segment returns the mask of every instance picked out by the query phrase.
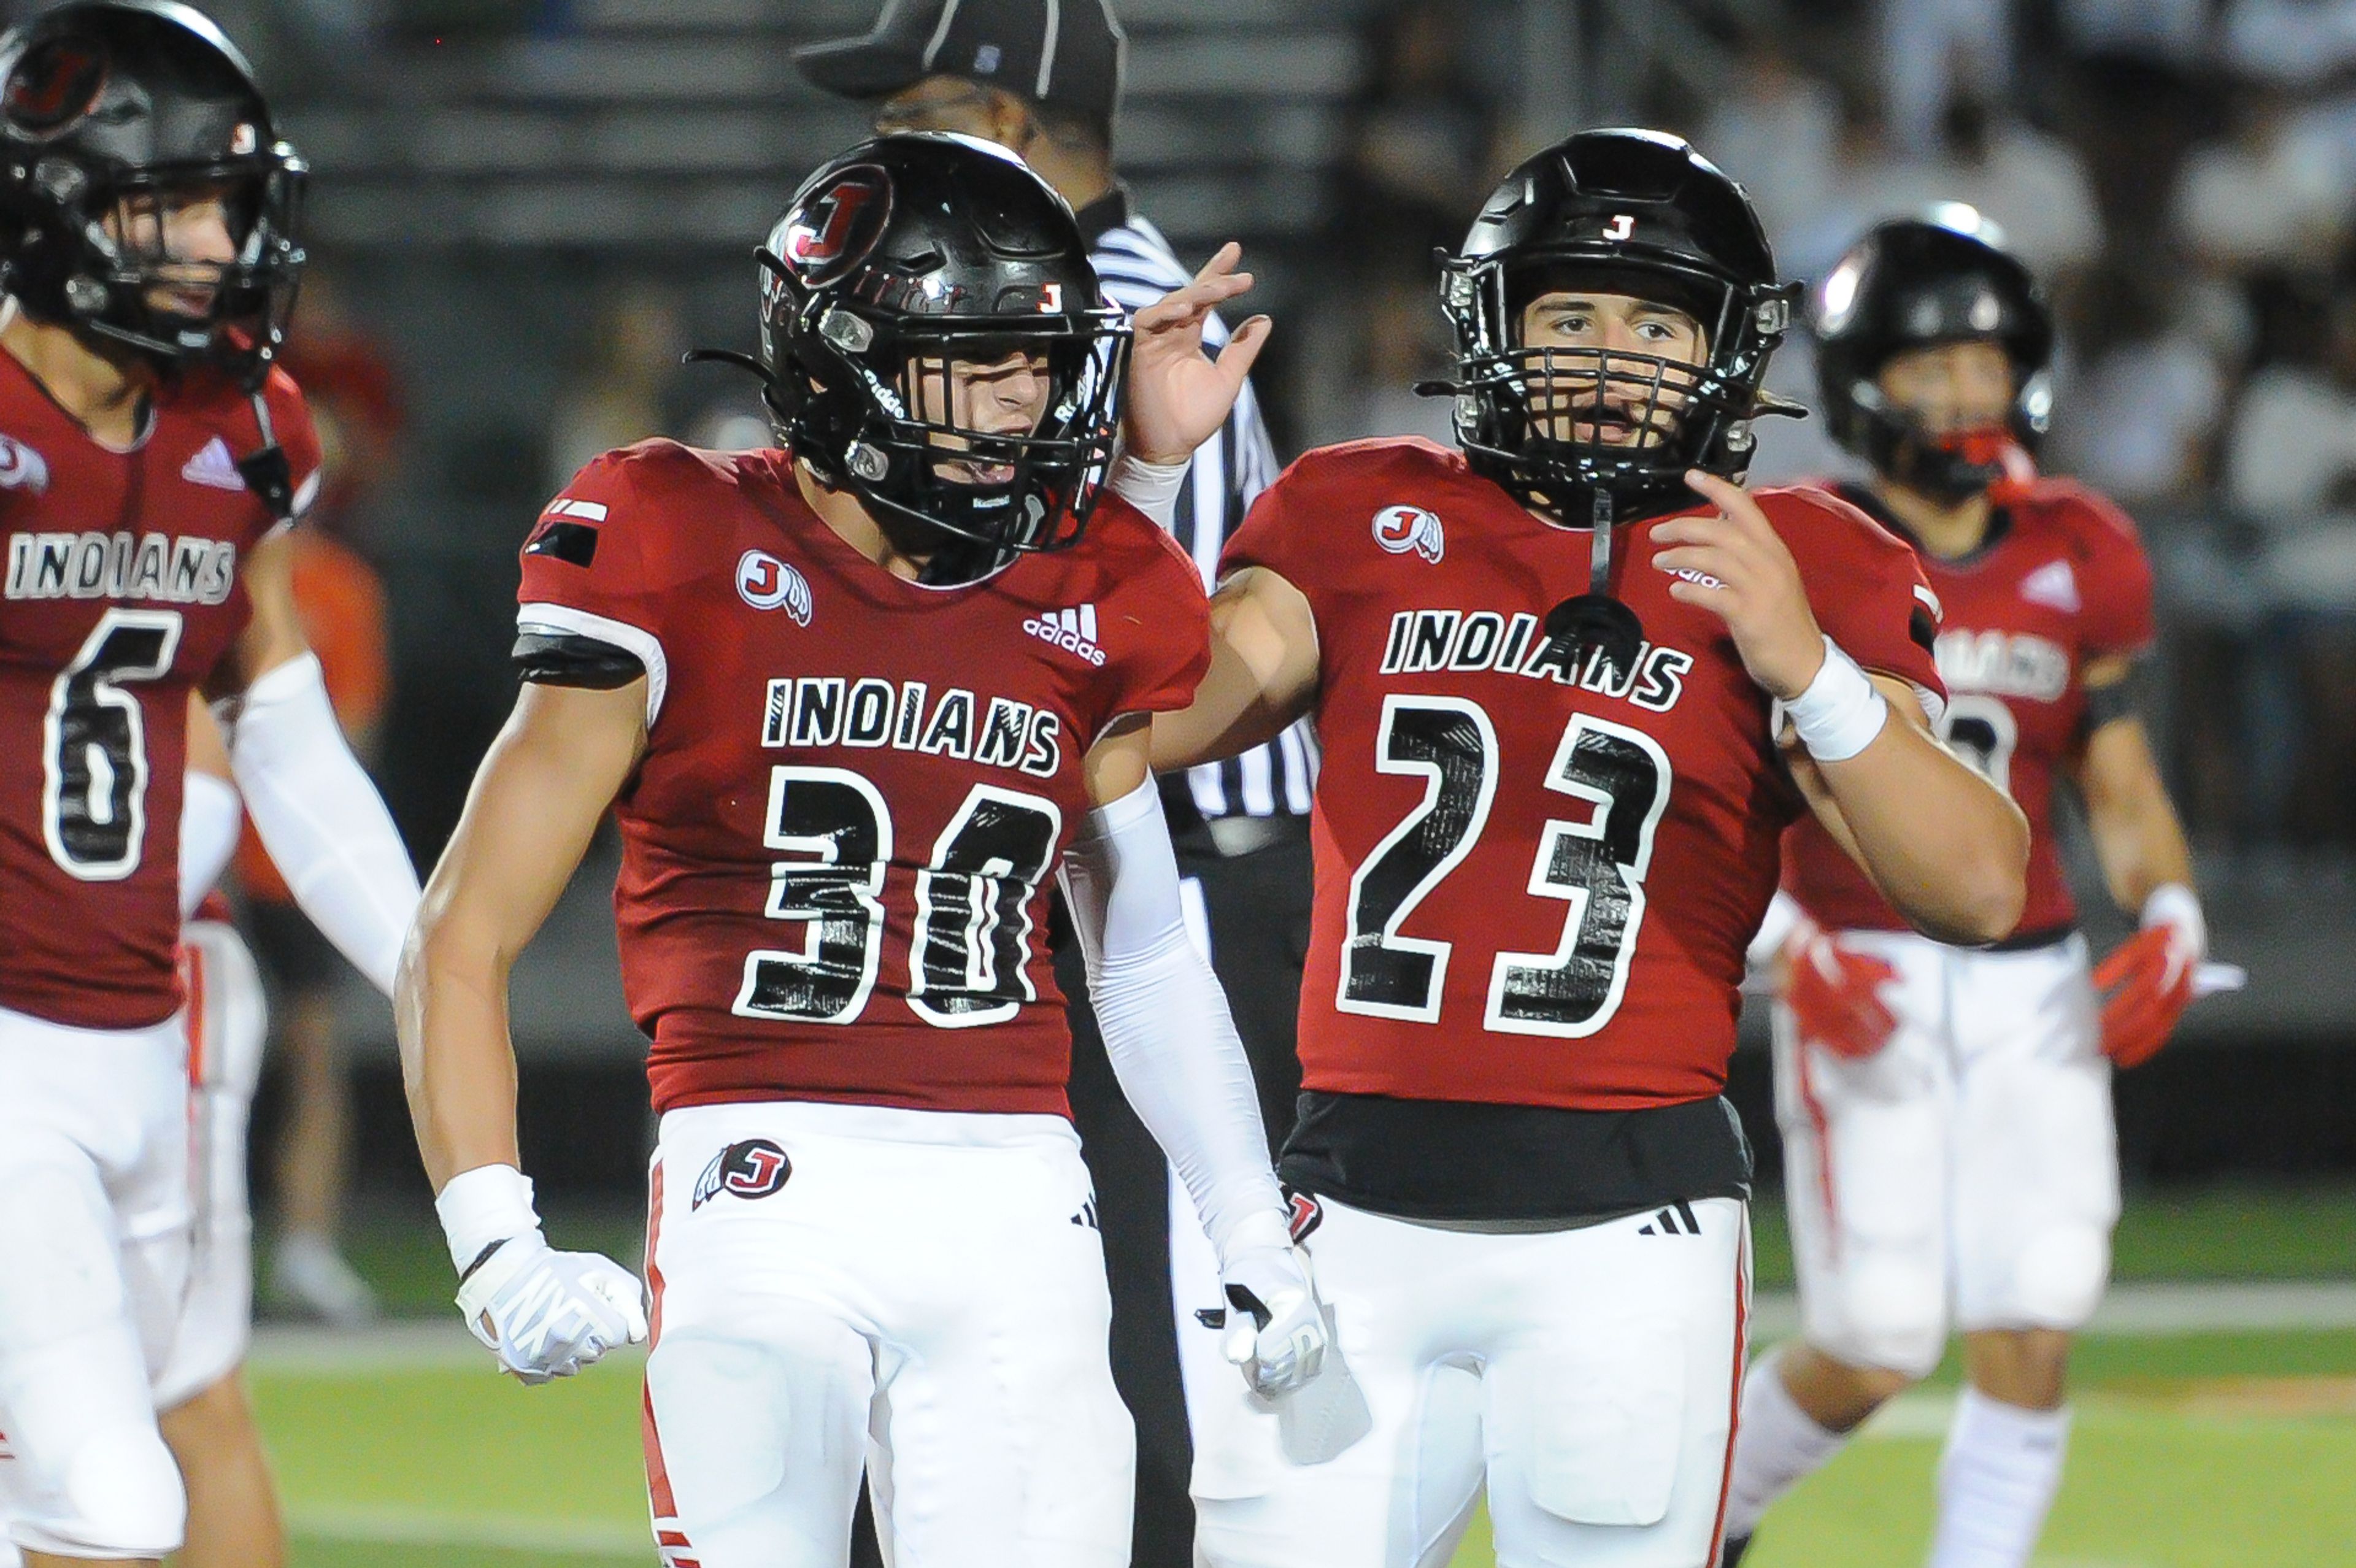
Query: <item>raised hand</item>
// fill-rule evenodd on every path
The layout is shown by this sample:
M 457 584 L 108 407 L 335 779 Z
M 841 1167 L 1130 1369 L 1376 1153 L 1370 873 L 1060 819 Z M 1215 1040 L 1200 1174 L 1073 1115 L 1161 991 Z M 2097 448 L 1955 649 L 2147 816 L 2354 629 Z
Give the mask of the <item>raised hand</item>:
M 1757 502 L 1740 485 L 1694 469 L 1685 475 L 1689 487 L 1719 508 L 1718 516 L 1677 517 L 1652 526 L 1652 539 L 1665 548 L 1654 557 L 1655 568 L 1679 575 L 1668 587 L 1672 598 L 1711 610 L 1726 623 L 1748 674 L 1771 697 L 1787 700 L 1805 690 L 1826 658 L 1824 645 L 1794 557 Z
M 1224 424 L 1272 325 L 1266 315 L 1254 315 L 1236 329 L 1215 360 L 1204 356 L 1204 324 L 1212 312 L 1252 288 L 1252 274 L 1237 271 L 1241 247 L 1231 241 L 1217 252 L 1189 284 L 1168 294 L 1135 315 L 1125 423 L 1128 451 L 1144 463 L 1183 464 Z

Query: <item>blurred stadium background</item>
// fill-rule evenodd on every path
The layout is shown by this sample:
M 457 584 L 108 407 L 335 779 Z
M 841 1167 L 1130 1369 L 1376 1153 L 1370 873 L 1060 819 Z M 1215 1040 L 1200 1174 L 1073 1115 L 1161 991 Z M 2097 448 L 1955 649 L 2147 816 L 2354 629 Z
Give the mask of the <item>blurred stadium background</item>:
M 1950 197 L 1977 204 L 2051 281 L 2066 330 L 2049 467 L 2080 475 L 2130 506 L 2159 565 L 2164 634 L 2149 719 L 2196 844 L 2219 956 L 2248 966 L 2250 988 L 2196 1008 L 2169 1052 L 2117 1085 L 2129 1203 L 2119 1252 L 2126 1290 L 2082 1359 L 2083 1435 L 2042 1562 L 2075 1566 L 2356 1563 L 2356 0 L 1115 0 L 1131 43 L 1117 153 L 1142 208 L 1192 260 L 1239 237 L 1279 328 L 1258 380 L 1283 454 L 1333 438 L 1440 427 L 1405 389 L 1443 350 L 1429 261 L 1518 155 L 1580 124 L 1640 123 L 1681 132 L 1751 187 L 1791 275 L 1812 276 L 1869 219 Z M 744 446 L 766 439 L 741 379 L 677 365 L 686 346 L 752 346 L 752 248 L 804 171 L 861 134 L 858 113 L 801 82 L 789 47 L 865 28 L 877 0 L 219 0 L 316 170 L 297 365 L 328 402 L 348 477 L 324 520 L 384 581 L 392 659 L 377 769 L 421 867 L 439 853 L 477 759 L 509 709 L 514 553 L 542 499 L 594 451 L 654 432 Z M 255 1371 L 307 1564 L 646 1562 L 632 1377 L 620 1369 L 527 1397 L 451 1349 L 444 1274 L 380 1003 L 353 981 L 338 1005 L 358 1061 L 355 1258 L 407 1328 L 267 1336 Z M 527 1164 L 561 1225 L 629 1253 L 648 1133 L 637 1037 L 620 1007 L 602 849 L 516 976 Z M 1914 1397 L 1762 1535 L 1760 1566 L 1919 1562 L 1941 1416 L 1936 1392 Z M 1755 477 L 1785 477 L 1843 466 L 1807 428 L 1778 427 Z M 1763 1051 L 1739 1058 L 1735 1088 L 1776 1189 Z M 1762 1209 L 1762 1288 L 1787 1287 L 1777 1211 Z M 1805 348 L 1787 350 L 1774 385 L 1808 396 Z M 2094 913 L 2098 950 L 2124 928 Z

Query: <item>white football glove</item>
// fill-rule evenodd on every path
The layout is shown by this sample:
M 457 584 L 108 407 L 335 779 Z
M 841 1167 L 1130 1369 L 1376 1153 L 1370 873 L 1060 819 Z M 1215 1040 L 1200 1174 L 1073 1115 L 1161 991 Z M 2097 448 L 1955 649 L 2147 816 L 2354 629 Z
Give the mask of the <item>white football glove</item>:
M 546 1243 L 533 1202 L 532 1185 L 513 1165 L 491 1164 L 468 1169 L 449 1180 L 434 1200 L 461 1283 L 456 1300 L 470 1331 L 521 1381 L 534 1385 L 573 1373 L 621 1345 L 645 1340 L 649 1331 L 637 1276 L 596 1253 L 555 1252 Z
M 1264 1228 L 1258 1214 L 1248 1218 L 1231 1237 L 1221 1272 L 1223 1291 L 1230 1308 L 1227 1331 L 1221 1347 L 1225 1357 L 1241 1369 L 1253 1392 L 1272 1401 L 1298 1392 L 1315 1377 L 1324 1361 L 1329 1339 L 1328 1318 L 1312 1281 L 1307 1256 L 1292 1244 L 1281 1216 L 1270 1214 Z
M 502 1367 L 529 1386 L 573 1374 L 621 1345 L 643 1341 L 649 1334 L 637 1277 L 597 1253 L 555 1252 L 537 1230 L 507 1239 L 463 1280 L 455 1300 L 475 1337 L 497 1356 Z

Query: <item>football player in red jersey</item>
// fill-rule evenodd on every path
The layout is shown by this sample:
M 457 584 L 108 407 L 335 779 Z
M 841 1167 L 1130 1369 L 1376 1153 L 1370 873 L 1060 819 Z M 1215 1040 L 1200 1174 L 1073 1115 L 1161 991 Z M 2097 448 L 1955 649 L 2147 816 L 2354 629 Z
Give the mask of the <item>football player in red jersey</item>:
M 1871 480 L 1835 490 L 1913 543 L 1945 612 L 1936 660 L 1950 695 L 1940 732 L 2023 808 L 2032 829 L 2028 904 L 2018 933 L 1991 949 L 1962 950 L 1917 935 L 1819 828 L 1803 820 L 1786 839 L 1783 890 L 1753 950 L 1783 978 L 1776 1018 L 1778 1104 L 1804 1326 L 1803 1341 L 1760 1361 L 1746 1387 L 1729 1531 L 1739 1545 L 1773 1498 L 1826 1461 L 1872 1410 L 1937 1365 L 1952 1322 L 1964 1330 L 1968 1374 L 1942 1469 L 1933 1568 L 2017 1568 L 2028 1561 L 2061 1476 L 2068 1424 L 2063 1380 L 2068 1340 L 2100 1300 L 2119 1200 L 2109 1072 L 2157 1051 L 2190 997 L 2206 938 L 2185 842 L 2135 712 L 2128 676 L 2152 636 L 2152 576 L 2131 522 L 2108 502 L 2072 483 L 2035 477 L 2019 443 L 2043 429 L 2053 327 L 2033 278 L 1967 208 L 1876 227 L 1830 272 L 1813 300 L 1824 404 L 1835 436 L 1873 467 Z M 2052 830 L 2054 785 L 2063 778 L 2079 787 L 2110 893 L 2142 916 L 2143 931 L 2091 974 Z
M 826 165 L 798 192 L 763 253 L 762 376 L 782 450 L 721 455 L 654 441 L 599 458 L 553 501 L 523 551 L 519 659 L 527 683 L 430 887 L 403 973 L 399 1019 L 414 1115 L 472 1328 L 527 1381 L 567 1373 L 651 1329 L 644 1433 L 658 1541 L 670 1568 L 841 1564 L 864 1461 L 887 1550 L 905 1561 L 1110 1568 L 1128 1561 L 1132 1435 L 1106 1359 L 1108 1305 L 1094 1202 L 1066 1112 L 1069 1039 L 1044 950 L 1046 882 L 1061 868 L 1115 1067 L 1216 1239 L 1239 1325 L 1229 1347 L 1258 1397 L 1282 1396 L 1317 1370 L 1324 1322 L 1286 1230 L 1249 1072 L 1213 977 L 1191 944 L 1148 756 L 1149 716 L 1188 701 L 1208 656 L 1201 581 L 1166 534 L 1105 489 L 1129 378 L 1128 443 L 1143 458 L 1186 455 L 1222 421 L 1268 325 L 1247 324 L 1215 364 L 1200 348 L 1204 315 L 1246 285 L 1230 251 L 1134 325 L 1103 304 L 1071 210 L 1011 153 L 959 135 L 884 136 Z M 625 991 L 652 1045 L 648 1073 L 661 1125 L 650 1180 L 648 1324 L 633 1277 L 605 1258 L 550 1251 L 519 1168 L 504 982 L 611 804 L 625 844 L 616 899 Z
M 1306 454 L 1265 494 L 1231 545 L 1214 607 L 1214 664 L 1192 709 L 1154 725 L 1158 767 L 1217 756 L 1311 712 L 1324 745 L 1314 827 L 1318 886 L 1301 1025 L 1302 1115 L 1280 1164 L 1372 1430 L 1329 1464 L 1301 1465 L 1284 1451 L 1280 1424 L 1237 1398 L 1196 1399 L 1199 1547 L 1217 1568 L 1396 1568 L 1446 1562 L 1484 1482 L 1501 1562 L 1696 1567 L 1714 1556 L 1744 1342 L 1749 1152 L 1720 1089 L 1734 1037 L 1744 945 L 1773 892 L 1781 830 L 1813 804 L 1916 921 L 1960 941 L 2002 936 L 2019 912 L 2025 837 L 2017 810 L 1932 739 L 1933 605 L 1906 547 L 1847 505 L 1814 492 L 1740 489 L 1762 376 L 1793 301 L 1741 189 L 1680 140 L 1644 131 L 1588 131 L 1547 149 L 1508 175 L 1445 270 L 1443 302 L 1459 336 L 1455 453 L 1416 440 L 1362 441 Z M 1782 718 L 1797 731 L 1788 767 L 1776 744 Z
M 177 851 L 189 693 L 199 688 L 227 701 L 231 770 L 305 908 L 358 966 L 387 987 L 416 900 L 416 879 L 377 795 L 341 741 L 294 615 L 284 534 L 317 486 L 318 447 L 298 389 L 273 368 L 304 256 L 291 226 L 304 177 L 241 56 L 207 17 L 170 0 L 77 0 L 45 11 L 0 42 L 0 1425 L 13 1456 L 10 1533 L 33 1563 L 158 1560 L 181 1541 L 185 1494 L 151 1405 L 187 1265 L 189 1197 Z

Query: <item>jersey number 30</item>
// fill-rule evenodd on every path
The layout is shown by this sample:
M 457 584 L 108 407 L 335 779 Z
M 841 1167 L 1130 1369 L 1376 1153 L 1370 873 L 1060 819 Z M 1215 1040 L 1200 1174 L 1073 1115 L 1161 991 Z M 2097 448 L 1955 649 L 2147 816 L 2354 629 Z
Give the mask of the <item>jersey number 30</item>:
M 748 955 L 734 1011 L 740 1016 L 833 1024 L 856 1022 L 872 997 L 880 968 L 886 912 L 882 899 L 894 842 L 888 803 L 868 779 L 847 769 L 778 765 L 772 772 L 765 845 L 798 858 L 775 862 L 766 912 L 770 919 L 804 923 L 799 949 L 759 950 Z M 980 784 L 953 816 L 917 877 L 907 999 L 916 1015 L 937 1028 L 958 1029 L 1007 1021 L 1037 992 L 1027 973 L 1031 929 L 1026 901 L 1047 869 L 1062 828 L 1060 813 L 1052 801 Z
M 1573 716 L 1547 770 L 1546 787 L 1588 805 L 1584 818 L 1546 822 L 1526 891 L 1569 904 L 1561 938 L 1550 953 L 1500 952 L 1492 966 L 1483 1022 L 1490 1031 L 1580 1039 L 1601 1030 L 1620 1005 L 1645 908 L 1644 882 L 1657 827 L 1668 803 L 1672 776 L 1668 756 L 1649 734 L 1590 716 Z M 1486 823 L 1497 785 L 1499 748 L 1494 724 L 1479 704 L 1451 697 L 1391 696 L 1385 700 L 1375 763 L 1381 773 L 1425 776 L 1425 798 L 1369 855 L 1353 878 L 1337 1008 L 1342 1011 L 1424 1022 L 1438 1021 L 1452 943 L 1400 935 L 1403 923 L 1472 850 Z

